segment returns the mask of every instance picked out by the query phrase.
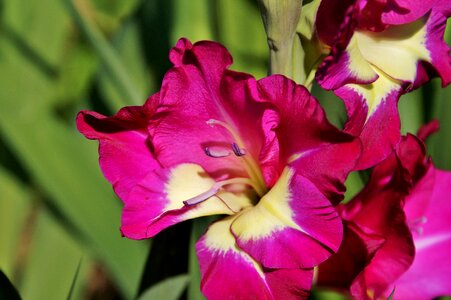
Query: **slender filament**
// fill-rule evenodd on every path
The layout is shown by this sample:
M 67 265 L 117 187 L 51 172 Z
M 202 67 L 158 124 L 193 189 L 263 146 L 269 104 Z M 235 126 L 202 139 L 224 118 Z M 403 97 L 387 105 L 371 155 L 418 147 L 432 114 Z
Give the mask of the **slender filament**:
M 207 120 L 207 124 L 213 127 L 216 125 L 219 125 L 226 129 L 231 135 L 235 142 L 232 144 L 232 148 L 236 155 L 243 159 L 245 168 L 252 182 L 254 182 L 253 186 L 259 196 L 263 196 L 267 192 L 267 188 L 262 174 L 258 164 L 251 155 L 245 155 L 245 152 L 242 152 L 245 147 L 244 143 L 235 129 L 228 124 L 224 122 L 214 119 Z

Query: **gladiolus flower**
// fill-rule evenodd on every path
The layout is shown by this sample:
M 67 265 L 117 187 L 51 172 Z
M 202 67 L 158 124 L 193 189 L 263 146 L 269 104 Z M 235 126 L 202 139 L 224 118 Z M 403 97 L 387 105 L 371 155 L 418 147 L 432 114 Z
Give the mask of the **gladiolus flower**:
M 335 288 L 348 292 L 356 299 L 376 299 L 385 298 L 393 293 L 393 299 L 431 299 L 435 297 L 451 294 L 451 254 L 449 250 L 451 243 L 451 232 L 450 221 L 451 215 L 449 191 L 451 184 L 451 173 L 435 169 L 431 161 L 427 159 L 423 143 L 416 137 L 409 135 L 402 138 L 394 154 L 375 167 L 369 182 L 363 191 L 347 204 L 340 207 L 340 213 L 345 222 L 344 240 L 338 253 L 319 267 L 318 285 Z
M 99 140 L 100 165 L 104 174 L 124 203 L 121 232 L 124 236 L 134 239 L 150 238 L 168 226 L 182 221 L 202 216 L 219 214 L 228 216 L 212 224 L 196 245 L 202 274 L 202 292 L 210 299 L 286 299 L 306 297 L 311 283 L 313 268 L 326 259 L 339 247 L 342 235 L 342 223 L 334 208 L 344 190 L 343 181 L 358 159 L 360 152 L 360 141 L 334 127 L 326 120 L 323 110 L 305 88 L 282 76 L 271 76 L 257 81 L 250 75 L 229 70 L 232 60 L 226 49 L 217 43 L 205 41 L 193 44 L 182 38 L 170 52 L 170 59 L 174 66 L 165 74 L 160 92 L 148 99 L 144 106 L 123 108 L 115 116 L 106 117 L 94 112 L 82 111 L 77 118 L 78 129 L 88 138 Z
M 400 122 L 397 107 L 398 99 L 402 94 L 420 86 L 432 77 L 441 76 L 443 87 L 451 82 L 451 60 L 448 47 L 443 39 L 447 19 L 451 14 L 451 2 L 438 0 L 417 0 L 413 1 L 399 0 L 322 0 L 317 13 L 316 28 L 320 39 L 331 51 L 320 65 L 316 74 L 316 79 L 323 88 L 332 90 L 344 101 L 349 118 L 344 131 L 361 137 L 363 144 L 363 153 L 357 168 L 363 169 L 371 166 L 387 157 L 400 138 Z

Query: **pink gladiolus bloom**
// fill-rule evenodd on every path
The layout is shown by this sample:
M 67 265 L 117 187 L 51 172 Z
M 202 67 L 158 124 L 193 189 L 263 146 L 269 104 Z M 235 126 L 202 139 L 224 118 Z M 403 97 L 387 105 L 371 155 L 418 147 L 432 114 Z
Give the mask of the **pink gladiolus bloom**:
M 325 260 L 338 249 L 342 236 L 342 224 L 334 206 L 341 198 L 345 177 L 354 167 L 361 151 L 360 141 L 332 126 L 326 119 L 323 110 L 305 88 L 282 76 L 271 76 L 258 81 L 248 74 L 228 70 L 233 60 L 226 49 L 217 43 L 205 41 L 193 44 L 182 38 L 170 52 L 170 59 L 174 66 L 166 74 L 159 92 L 148 99 L 144 106 L 123 108 L 115 116 L 106 117 L 94 112 L 81 111 L 76 119 L 78 128 L 87 138 L 99 140 L 100 165 L 104 174 L 124 203 L 121 232 L 127 238 L 140 239 L 152 237 L 165 228 L 181 221 L 202 216 L 219 214 L 228 216 L 212 224 L 196 245 L 202 274 L 202 292 L 210 299 L 300 299 L 308 295 L 314 267 Z
M 316 79 L 323 88 L 333 90 L 345 103 L 349 118 L 344 131 L 361 137 L 363 144 L 363 153 L 357 168 L 362 169 L 369 167 L 382 160 L 389 154 L 400 138 L 400 122 L 397 107 L 398 99 L 402 94 L 420 86 L 432 77 L 440 76 L 444 87 L 451 82 L 451 60 L 448 47 L 443 39 L 447 19 L 451 14 L 451 1 L 437 0 L 322 0 L 317 13 L 316 26 L 319 38 L 331 51 L 320 65 L 316 74 Z
M 451 173 L 435 169 L 430 160 L 426 158 L 423 142 L 411 135 L 403 137 L 394 154 L 375 167 L 369 182 L 365 189 L 350 202 L 341 207 L 340 213 L 345 221 L 345 231 L 343 243 L 338 253 L 319 267 L 318 284 L 348 292 L 356 299 L 375 299 L 386 298 L 393 292 L 394 299 L 431 299 L 439 296 L 451 294 L 451 253 L 448 249 L 451 245 L 451 199 L 448 191 L 451 186 Z M 419 136 L 425 137 L 422 131 Z

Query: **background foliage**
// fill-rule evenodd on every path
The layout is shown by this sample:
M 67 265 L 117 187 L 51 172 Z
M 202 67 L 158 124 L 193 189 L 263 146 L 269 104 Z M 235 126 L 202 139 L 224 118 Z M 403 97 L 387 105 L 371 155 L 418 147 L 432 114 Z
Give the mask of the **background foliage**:
M 93 109 L 105 114 L 112 114 L 121 106 L 142 104 L 147 96 L 157 91 L 163 75 L 170 66 L 167 56 L 169 49 L 182 35 L 192 40 L 212 39 L 224 43 L 234 58 L 233 69 L 248 72 L 259 78 L 266 76 L 268 49 L 256 0 L 56 0 L 2 0 L 0 6 L 0 268 L 25 299 L 162 299 L 203 299 L 199 293 L 199 273 L 193 245 L 208 223 L 206 219 L 181 224 L 167 230 L 151 241 L 133 241 L 122 238 L 119 233 L 121 204 L 99 171 L 97 160 L 97 143 L 86 141 L 75 129 L 74 117 L 80 109 Z M 400 104 L 404 132 L 414 132 L 424 123 L 433 118 L 441 119 L 442 131 L 429 139 L 429 151 L 439 168 L 451 169 L 451 89 L 440 89 L 440 82 L 435 80 L 422 89 L 403 97 Z M 340 126 L 345 119 L 342 103 L 329 93 L 314 88 L 314 92 L 324 105 L 331 120 Z M 348 198 L 362 187 L 362 176 L 353 173 L 348 181 Z M 312 297 L 318 299 L 338 296 L 319 292 Z M 1 277 L 0 296 L 6 285 Z

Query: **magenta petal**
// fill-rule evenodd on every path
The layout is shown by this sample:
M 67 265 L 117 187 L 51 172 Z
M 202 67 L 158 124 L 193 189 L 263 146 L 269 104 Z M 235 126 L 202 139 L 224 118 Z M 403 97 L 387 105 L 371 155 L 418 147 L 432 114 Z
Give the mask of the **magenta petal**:
M 314 97 L 303 87 L 280 75 L 274 75 L 263 79 L 258 82 L 263 98 L 273 103 L 282 118 L 279 125 L 275 130 L 280 146 L 281 161 L 280 165 L 284 166 L 288 163 L 300 174 L 308 178 L 313 182 L 330 198 L 339 198 L 344 190 L 343 183 L 348 174 L 355 166 L 361 150 L 360 142 L 352 136 L 340 131 L 329 123 L 322 108 Z M 295 131 L 297 138 L 292 138 Z M 333 171 L 329 166 L 334 165 Z
M 313 268 L 326 259 L 337 250 L 340 244 L 342 235 L 342 225 L 337 213 L 329 201 L 317 188 L 314 184 L 304 177 L 285 170 L 276 184 L 260 201 L 255 207 L 243 211 L 232 224 L 231 230 L 236 238 L 237 245 L 265 267 L 270 268 Z
M 274 75 L 260 80 L 258 82 L 262 97 L 276 106 L 276 109 L 283 118 L 280 122 L 279 126 L 275 129 L 281 145 L 285 162 L 289 160 L 292 155 L 332 143 L 341 143 L 353 141 L 353 137 L 340 131 L 328 122 L 323 110 L 316 99 L 310 94 L 306 88 L 281 75 Z M 292 138 L 293 132 L 296 132 L 296 138 Z
M 311 181 L 329 200 L 334 205 L 338 204 L 343 198 L 343 194 L 346 189 L 344 185 L 347 176 L 356 166 L 356 160 L 360 157 L 361 151 L 361 142 L 355 139 L 353 142 L 327 145 L 314 150 L 302 153 L 299 158 L 290 164 L 298 173 Z M 329 167 L 334 165 L 334 169 Z
M 339 40 L 340 36 L 344 35 L 345 31 L 353 31 L 355 26 L 349 26 L 355 10 L 355 0 L 346 0 L 342 1 L 332 0 L 322 0 L 319 7 L 316 18 L 316 29 L 321 40 L 325 43 L 329 45 L 339 42 L 347 43 L 347 39 L 343 41 Z
M 446 16 L 442 15 L 440 12 L 432 11 L 427 22 L 427 28 L 426 47 L 429 51 L 431 55 L 431 63 L 433 67 L 437 70 L 438 74 L 441 78 L 443 87 L 447 86 L 451 81 L 451 62 L 450 49 L 444 40 L 444 35 L 447 22 L 447 18 L 451 15 L 451 9 Z M 423 80 L 419 79 L 415 82 L 415 86 L 419 86 L 417 85 Z M 431 76 L 427 76 L 430 78 Z
M 349 292 L 354 281 L 358 281 L 363 293 L 356 293 L 357 288 L 354 288 L 355 292 L 353 294 L 355 297 L 359 294 L 366 294 L 366 288 L 364 278 L 358 277 L 370 262 L 377 250 L 379 250 L 386 240 L 381 236 L 367 230 L 367 228 L 361 228 L 357 225 L 349 222 L 344 222 L 344 236 L 343 241 L 338 252 L 329 259 L 320 265 L 318 269 L 318 277 L 317 282 L 318 286 L 336 289 L 345 292 Z M 365 297 L 361 297 L 357 297 L 359 299 Z
M 95 112 L 81 111 L 77 116 L 77 129 L 89 139 L 95 139 L 99 140 L 99 158 L 100 166 L 104 175 L 113 186 L 115 191 L 122 200 L 126 201 L 127 196 L 133 186 L 151 171 L 159 167 L 148 141 L 147 127 L 153 114 L 159 98 L 159 94 L 154 94 L 142 107 L 126 107 L 122 109 L 115 115 L 111 117 L 106 117 Z
M 337 95 L 342 98 L 345 103 L 349 118 L 345 126 L 345 131 L 356 136 L 360 137 L 363 147 L 359 161 L 355 168 L 357 170 L 365 169 L 372 166 L 386 158 L 391 153 L 401 137 L 400 132 L 400 121 L 397 106 L 400 95 L 400 90 L 393 90 L 385 96 L 374 110 L 370 112 L 365 98 L 356 91 L 349 87 L 343 87 L 336 91 Z
M 383 23 L 387 24 L 396 25 L 409 23 L 414 21 L 426 14 L 428 11 L 436 5 L 437 0 L 394 0 L 391 4 L 384 12 L 381 17 Z
M 308 299 L 310 293 L 309 292 L 312 281 L 313 273 L 313 269 L 277 269 L 273 270 L 265 270 L 266 279 L 271 289 L 273 296 L 274 300 L 282 299 L 293 300 Z
M 242 142 L 247 155 L 264 160 L 266 164 L 271 165 L 272 158 L 266 156 L 261 149 L 266 147 L 265 143 L 271 142 L 273 133 L 263 123 L 264 116 L 267 106 L 259 102 L 256 83 L 255 79 L 250 75 L 227 70 L 232 60 L 227 50 L 221 45 L 217 43 L 204 41 L 192 45 L 185 40 L 181 40 L 171 52 L 171 59 L 175 65 L 165 76 L 162 84 L 160 105 L 158 109 L 159 123 L 151 127 L 152 141 L 155 148 L 155 152 L 163 166 L 170 167 L 185 162 L 200 164 L 213 177 L 225 177 L 246 176 L 242 162 L 234 155 L 218 159 L 207 156 L 204 151 L 208 146 L 230 150 L 233 143 L 239 143 L 232 135 L 231 131 L 218 124 L 208 123 L 212 119 L 226 123 Z M 271 153 L 267 155 L 277 156 Z
M 451 228 L 450 224 L 451 216 L 451 204 L 449 194 L 449 189 L 451 186 L 451 172 L 436 170 L 435 183 L 433 193 L 430 199 L 430 204 L 424 215 L 424 221 L 418 223 L 419 218 L 411 219 L 411 224 L 415 226 L 413 235 L 416 249 L 415 259 L 411 267 L 407 271 L 395 284 L 395 298 L 404 299 L 422 299 L 426 300 L 445 295 L 451 295 L 451 256 L 450 252 L 451 246 Z M 417 193 L 413 193 L 406 201 L 406 209 L 410 211 L 418 211 L 414 206 L 417 206 L 419 202 L 411 198 L 418 197 Z
M 424 142 L 429 136 L 439 131 L 440 127 L 440 123 L 437 119 L 433 119 L 433 120 L 421 126 L 421 128 L 419 128 L 417 134 L 418 138 Z
M 174 224 L 189 219 L 203 216 L 219 214 L 234 214 L 223 201 L 229 201 L 230 197 L 229 193 L 224 192 L 220 193 L 222 201 L 217 197 L 213 196 L 201 203 L 191 206 L 184 205 L 183 201 L 187 200 L 198 195 L 206 192 L 211 189 L 215 182 L 212 178 L 210 178 L 200 166 L 192 164 L 181 164 L 176 167 L 168 169 L 159 169 L 150 173 L 132 189 L 128 197 L 123 210 L 121 231 L 124 236 L 134 239 L 142 239 L 152 237 L 164 229 Z
M 196 246 L 202 276 L 201 289 L 205 296 L 209 299 L 215 300 L 230 299 L 269 299 L 273 300 L 280 299 L 307 299 L 313 274 L 313 270 L 290 269 L 272 270 L 263 269 L 259 264 L 243 251 L 236 247 L 233 237 L 229 231 L 232 218 L 228 218 L 217 222 L 211 225 L 207 232 L 198 242 Z
M 373 76 L 371 77 L 362 78 L 349 69 L 350 59 L 349 55 L 347 51 L 339 51 L 337 54 L 329 56 L 325 58 L 319 67 L 317 72 L 316 77 L 317 82 L 321 85 L 321 87 L 327 90 L 334 90 L 339 88 L 346 84 L 352 83 L 361 84 L 367 84 L 375 81 L 378 77 L 377 73 L 373 72 Z

